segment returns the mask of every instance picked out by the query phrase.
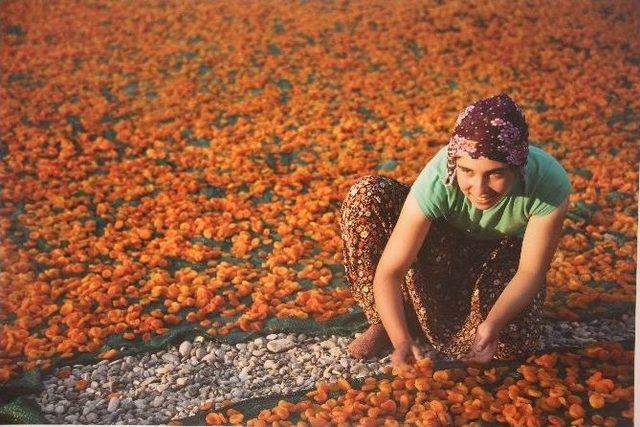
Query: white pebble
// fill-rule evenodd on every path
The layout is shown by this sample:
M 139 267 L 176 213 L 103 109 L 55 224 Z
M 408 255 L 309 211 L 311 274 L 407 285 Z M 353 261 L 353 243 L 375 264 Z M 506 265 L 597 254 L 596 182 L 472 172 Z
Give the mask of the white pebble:
M 178 363 L 180 359 L 179 358 L 179 357 L 174 354 L 170 353 L 167 353 L 162 356 L 162 359 L 167 362 L 174 363 Z
M 158 396 L 157 395 L 151 403 L 151 406 L 155 407 L 159 407 L 164 401 L 164 397 L 161 395 Z
M 280 353 L 290 349 L 294 347 L 295 343 L 291 340 L 287 338 L 282 338 L 284 339 L 279 339 L 270 341 L 267 345 L 268 350 L 274 353 Z
M 192 345 L 189 341 L 185 341 L 181 343 L 179 347 L 179 352 L 182 357 L 185 357 L 189 355 L 192 347 Z
M 108 412 L 115 412 L 118 408 L 120 403 L 120 399 L 116 397 L 114 397 L 109 400 L 109 401 L 107 409 Z

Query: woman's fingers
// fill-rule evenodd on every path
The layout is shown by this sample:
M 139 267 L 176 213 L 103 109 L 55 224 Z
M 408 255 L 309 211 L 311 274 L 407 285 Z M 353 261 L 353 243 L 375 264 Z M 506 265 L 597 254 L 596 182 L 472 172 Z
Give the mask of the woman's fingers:
M 493 354 L 490 354 L 488 347 L 483 351 L 477 351 L 473 349 L 466 355 L 461 359 L 465 363 L 478 364 L 482 364 L 486 363 L 491 360 Z
M 471 351 L 462 357 L 461 360 L 464 362 L 468 362 L 473 361 L 476 357 L 476 355 L 474 351 L 472 349 Z
M 391 362 L 394 367 L 402 368 L 403 367 L 409 367 L 408 361 L 412 356 L 416 361 L 423 358 L 422 353 L 417 345 L 413 343 L 408 343 L 399 347 L 394 351 L 391 357 Z
M 404 366 L 408 366 L 407 361 L 412 355 L 416 361 L 423 358 L 419 348 L 414 344 L 407 344 L 409 345 L 404 345 L 396 349 L 392 355 L 391 359 L 392 365 L 397 367 Z
M 405 354 L 405 350 L 403 347 L 399 347 L 401 348 L 396 349 L 393 354 L 391 358 L 391 359 L 393 366 L 398 367 L 404 364 Z
M 423 358 L 422 354 L 420 350 L 417 345 L 412 345 L 412 349 L 413 355 L 416 361 Z

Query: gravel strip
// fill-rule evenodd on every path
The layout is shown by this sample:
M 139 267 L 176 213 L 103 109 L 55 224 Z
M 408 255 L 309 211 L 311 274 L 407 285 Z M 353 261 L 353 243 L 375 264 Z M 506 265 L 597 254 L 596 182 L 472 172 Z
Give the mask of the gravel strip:
M 64 380 L 51 375 L 44 379 L 44 392 L 36 398 L 48 422 L 61 424 L 157 424 L 173 418 L 183 418 L 196 414 L 200 403 L 212 400 L 216 409 L 224 399 L 234 402 L 252 398 L 277 394 L 285 395 L 312 388 L 318 381 L 333 381 L 342 377 L 359 378 L 381 373 L 390 360 L 389 355 L 379 359 L 360 360 L 349 357 L 346 347 L 352 337 L 308 337 L 303 334 L 288 334 L 280 333 L 258 338 L 249 342 L 230 345 L 207 342 L 201 337 L 153 354 L 147 353 L 111 361 L 102 361 L 94 365 L 77 365 L 72 367 L 70 376 Z M 584 345 L 599 341 L 622 341 L 634 337 L 634 316 L 623 315 L 620 320 L 598 319 L 588 322 L 555 322 L 542 325 L 547 336 L 545 349 Z M 445 360 L 426 344 L 422 344 L 423 354 L 431 356 L 435 361 Z M 84 380 L 88 383 L 83 390 L 76 390 L 77 380 Z

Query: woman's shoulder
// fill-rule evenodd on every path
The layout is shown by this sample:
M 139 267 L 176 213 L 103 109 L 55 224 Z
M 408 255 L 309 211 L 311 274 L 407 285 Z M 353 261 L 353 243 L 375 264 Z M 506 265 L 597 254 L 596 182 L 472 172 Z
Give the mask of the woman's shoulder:
M 556 192 L 566 193 L 573 191 L 570 181 L 569 175 L 558 159 L 538 146 L 530 145 L 526 168 L 526 193 L 530 196 L 534 195 L 538 197 L 542 195 L 550 195 Z
M 444 145 L 438 149 L 438 150 L 427 163 L 424 168 L 429 170 L 431 172 L 430 174 L 434 180 L 439 180 L 443 185 L 446 179 L 447 169 L 447 145 Z
M 432 181 L 445 182 L 447 157 L 447 147 L 446 145 L 438 149 L 438 150 L 429 158 L 420 171 L 418 179 Z
M 527 177 L 531 176 L 532 179 L 541 178 L 549 174 L 564 175 L 568 175 L 567 172 L 562 165 L 559 160 L 539 146 L 533 145 L 529 145 L 529 153 L 527 159 Z

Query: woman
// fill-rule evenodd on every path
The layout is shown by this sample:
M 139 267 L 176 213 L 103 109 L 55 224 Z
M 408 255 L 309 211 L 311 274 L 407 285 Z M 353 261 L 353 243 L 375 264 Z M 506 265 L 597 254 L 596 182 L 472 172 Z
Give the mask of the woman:
M 410 332 L 422 333 L 439 352 L 469 363 L 485 363 L 494 358 L 511 360 L 539 349 L 540 319 L 545 296 L 546 276 L 560 237 L 572 187 L 567 174 L 557 160 L 540 148 L 528 145 L 528 128 L 523 112 L 507 94 L 501 94 L 471 104 L 458 116 L 450 141 L 426 165 L 410 188 L 386 176 L 369 176 L 359 179 L 351 188 L 341 207 L 341 229 L 347 278 L 354 296 L 363 309 L 370 327 L 350 344 L 349 349 L 354 357 L 370 357 L 393 346 L 392 365 L 397 366 L 421 356 Z

